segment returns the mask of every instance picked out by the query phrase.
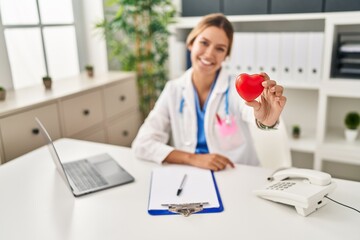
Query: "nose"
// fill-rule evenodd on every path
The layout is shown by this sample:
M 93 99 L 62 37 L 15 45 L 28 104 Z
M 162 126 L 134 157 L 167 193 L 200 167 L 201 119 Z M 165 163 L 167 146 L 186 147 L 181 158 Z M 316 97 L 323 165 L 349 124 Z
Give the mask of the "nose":
M 213 56 L 215 52 L 215 48 L 213 46 L 209 46 L 206 50 L 205 52 L 205 56 L 208 57 L 212 57 Z

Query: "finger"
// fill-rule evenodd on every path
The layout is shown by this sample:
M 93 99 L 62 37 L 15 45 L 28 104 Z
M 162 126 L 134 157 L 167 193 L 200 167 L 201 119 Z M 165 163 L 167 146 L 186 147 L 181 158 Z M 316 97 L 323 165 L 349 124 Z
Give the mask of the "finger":
M 213 163 L 219 171 L 220 170 L 221 170 L 225 168 L 226 167 L 226 163 L 222 161 L 222 159 L 220 158 L 218 159 L 213 161 Z
M 270 80 L 270 78 L 265 72 L 261 72 L 260 75 L 262 75 L 264 78 L 264 80 Z
M 282 106 L 282 109 L 285 105 L 287 100 L 287 98 L 283 96 L 281 96 L 279 100 L 279 104 L 281 108 Z
M 227 159 L 227 165 L 230 165 L 231 168 L 235 168 L 235 166 L 233 162 Z
M 261 108 L 261 104 L 257 101 L 253 100 L 254 101 L 248 102 L 246 100 L 245 104 L 249 106 L 254 108 L 255 111 L 257 111 Z
M 230 165 L 233 169 L 235 166 L 232 161 L 231 161 L 227 158 L 222 156 L 219 160 L 221 161 L 224 166 L 225 169 L 227 165 Z
M 279 96 L 278 97 L 282 96 L 284 88 L 282 86 L 278 85 L 275 86 L 270 89 L 270 92 L 273 92 L 275 96 Z
M 266 80 L 262 82 L 262 86 L 265 88 L 270 88 L 274 86 L 276 86 L 276 81 L 272 80 Z

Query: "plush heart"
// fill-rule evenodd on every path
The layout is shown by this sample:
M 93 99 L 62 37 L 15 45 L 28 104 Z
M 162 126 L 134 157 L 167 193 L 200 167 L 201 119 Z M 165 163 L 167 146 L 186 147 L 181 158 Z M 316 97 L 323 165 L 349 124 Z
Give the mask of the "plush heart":
M 262 85 L 263 80 L 264 82 L 264 78 L 262 75 L 256 74 L 251 75 L 244 73 L 238 76 L 235 82 L 235 86 L 238 93 L 243 99 L 250 102 L 257 98 L 262 92 L 264 88 Z

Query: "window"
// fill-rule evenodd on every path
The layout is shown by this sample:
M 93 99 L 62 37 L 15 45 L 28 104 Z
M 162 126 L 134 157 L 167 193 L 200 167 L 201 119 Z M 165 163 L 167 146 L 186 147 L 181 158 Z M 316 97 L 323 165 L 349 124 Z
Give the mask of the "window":
M 1 22 L 4 36 L 7 53 L 10 65 L 13 85 L 16 89 L 36 84 L 41 82 L 43 76 L 50 75 L 54 81 L 67 77 L 79 74 L 79 60 L 77 42 L 73 11 L 72 0 L 0 0 L 0 6 Z

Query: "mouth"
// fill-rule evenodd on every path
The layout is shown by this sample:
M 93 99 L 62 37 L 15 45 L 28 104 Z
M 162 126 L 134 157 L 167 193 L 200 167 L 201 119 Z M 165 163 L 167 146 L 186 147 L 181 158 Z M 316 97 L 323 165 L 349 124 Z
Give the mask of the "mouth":
M 199 58 L 199 61 L 205 66 L 211 66 L 216 64 L 208 60 L 201 58 Z

